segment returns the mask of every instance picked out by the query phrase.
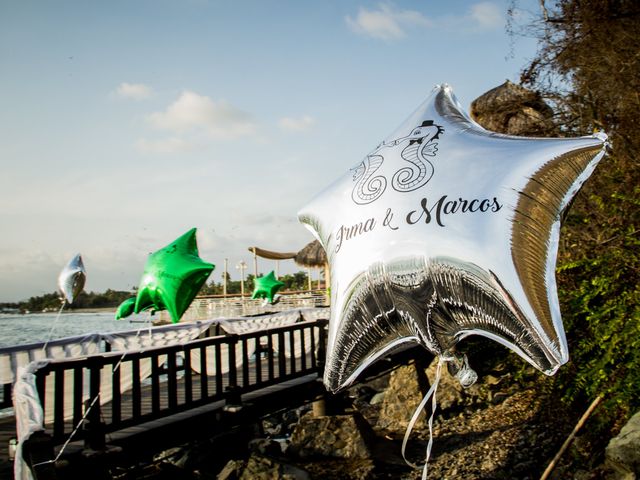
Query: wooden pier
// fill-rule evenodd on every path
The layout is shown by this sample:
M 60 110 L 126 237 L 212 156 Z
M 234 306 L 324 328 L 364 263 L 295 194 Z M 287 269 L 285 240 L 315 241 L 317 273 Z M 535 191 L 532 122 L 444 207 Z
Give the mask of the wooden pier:
M 314 320 L 238 335 L 223 335 L 201 338 L 181 344 L 128 352 L 107 352 L 82 358 L 52 361 L 35 373 L 39 398 L 44 410 L 45 430 L 33 435 L 26 444 L 23 458 L 32 468 L 38 480 L 65 478 L 64 464 L 85 464 L 89 469 L 113 454 L 142 456 L 241 427 L 259 424 L 261 418 L 322 398 L 327 394 L 321 382 L 325 357 L 327 320 Z M 0 478 L 11 478 L 13 462 L 9 460 L 9 440 L 15 437 L 15 417 L 0 418 Z M 361 380 L 386 372 L 416 357 L 414 348 L 396 353 L 368 368 Z M 51 462 L 64 450 L 57 462 Z
M 37 440 L 37 447 L 26 449 L 25 460 L 32 465 L 45 461 L 34 469 L 38 478 L 53 478 L 51 461 L 67 441 L 64 455 L 75 454 L 80 450 L 102 451 L 113 446 L 140 450 L 140 438 L 145 438 L 144 445 L 149 448 L 163 447 L 163 438 L 173 444 L 186 434 L 185 443 L 199 434 L 212 434 L 210 428 L 240 424 L 271 412 L 312 400 L 324 392 L 320 379 L 323 371 L 326 320 L 318 320 L 239 335 L 224 335 L 198 339 L 182 344 L 131 352 L 108 352 L 83 358 L 51 362 L 36 372 L 36 385 L 45 416 L 45 432 L 34 436 Z M 15 417 L 0 419 L 0 479 L 9 469 L 9 440 L 15 436 Z M 129 388 L 122 390 L 124 375 L 130 376 Z

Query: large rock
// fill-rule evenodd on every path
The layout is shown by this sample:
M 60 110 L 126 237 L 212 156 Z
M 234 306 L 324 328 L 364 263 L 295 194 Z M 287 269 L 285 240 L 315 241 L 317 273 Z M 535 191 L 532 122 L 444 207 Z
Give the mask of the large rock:
M 309 474 L 304 470 L 289 464 L 280 462 L 274 459 L 260 455 L 254 454 L 246 462 L 239 460 L 231 460 L 217 476 L 217 480 L 310 480 Z
M 423 396 L 429 390 L 429 380 L 426 375 L 423 365 L 419 365 L 415 363 L 410 364 L 399 367 L 390 373 L 389 384 L 385 392 L 381 405 L 377 426 L 384 429 L 401 429 L 406 428 L 414 412 L 418 406 Z
M 370 446 L 374 435 L 370 426 L 359 413 L 355 414 L 318 417 L 307 415 L 303 416 L 293 432 L 287 452 L 302 458 L 330 457 L 350 459 L 355 458 L 369 458 L 371 454 Z
M 619 435 L 611 439 L 605 451 L 606 465 L 618 473 L 618 478 L 623 478 L 631 480 L 640 476 L 640 412 L 637 412 L 620 431 Z
M 507 80 L 505 83 L 487 92 L 472 102 L 471 107 L 471 115 L 480 125 L 489 130 L 505 134 L 531 136 L 547 136 L 553 132 L 554 126 L 552 119 L 553 111 L 544 101 L 539 94 L 511 82 Z
M 377 426 L 384 429 L 395 430 L 404 430 L 424 396 L 428 391 L 436 376 L 437 362 L 433 361 L 430 367 L 425 370 L 423 365 L 413 363 L 398 368 L 391 373 L 388 387 L 385 392 L 381 405 Z M 460 404 L 464 396 L 463 390 L 458 381 L 448 373 L 446 367 L 443 367 L 441 377 L 436 396 L 438 410 L 447 410 Z M 423 413 L 420 421 L 426 421 L 428 417 Z

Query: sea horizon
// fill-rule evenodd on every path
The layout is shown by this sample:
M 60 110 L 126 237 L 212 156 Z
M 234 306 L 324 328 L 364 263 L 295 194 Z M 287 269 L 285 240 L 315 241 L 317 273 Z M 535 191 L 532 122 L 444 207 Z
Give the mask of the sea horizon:
M 115 308 L 98 308 L 68 311 L 60 313 L 47 312 L 29 313 L 0 313 L 0 348 L 10 347 L 48 341 L 92 333 L 102 333 L 118 331 L 134 330 L 149 323 L 150 317 L 148 313 L 143 313 L 119 320 L 115 320 Z

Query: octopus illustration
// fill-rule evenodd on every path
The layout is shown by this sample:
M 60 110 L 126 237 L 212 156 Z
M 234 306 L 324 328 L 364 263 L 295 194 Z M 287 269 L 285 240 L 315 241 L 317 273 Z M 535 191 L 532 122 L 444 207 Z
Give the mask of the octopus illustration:
M 399 192 L 408 192 L 416 190 L 429 182 L 434 172 L 433 164 L 429 161 L 429 157 L 434 157 L 438 150 L 436 141 L 444 131 L 443 127 L 434 124 L 432 120 L 425 120 L 407 135 L 388 142 L 381 143 L 372 154 L 368 155 L 358 166 L 353 169 L 354 173 L 353 179 L 356 183 L 352 192 L 352 198 L 355 203 L 363 205 L 377 200 L 385 191 L 388 182 L 384 175 L 373 176 L 380 168 L 384 161 L 384 156 L 379 154 L 382 149 L 395 147 L 404 142 L 408 142 L 407 146 L 403 148 L 400 155 L 408 164 L 403 166 L 394 173 L 391 180 L 392 187 Z

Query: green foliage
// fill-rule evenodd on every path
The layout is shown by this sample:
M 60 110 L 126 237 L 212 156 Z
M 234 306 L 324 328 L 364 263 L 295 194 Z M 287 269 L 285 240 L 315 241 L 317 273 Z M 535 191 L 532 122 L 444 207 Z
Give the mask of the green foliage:
M 286 274 L 277 279 L 285 284 L 281 291 L 293 291 L 306 290 L 308 286 L 307 272 L 300 271 L 293 274 Z M 198 295 L 223 295 L 223 288 L 222 281 L 218 282 L 212 281 L 201 289 Z M 240 294 L 241 290 L 241 282 L 238 280 L 234 282 L 227 273 L 227 294 L 234 295 Z M 245 294 L 249 295 L 253 292 L 254 286 L 254 274 L 248 274 L 244 283 L 244 288 Z
M 289 274 L 282 276 L 279 280 L 286 284 L 282 290 L 297 291 L 304 290 L 308 289 L 308 278 L 307 273 L 303 271 L 300 271 L 293 274 Z
M 581 259 L 569 261 L 559 266 L 562 280 L 560 290 L 566 327 L 569 333 L 571 361 L 569 367 L 561 370 L 557 385 L 563 389 L 565 400 L 572 400 L 585 396 L 590 399 L 603 394 L 612 415 L 626 415 L 640 406 L 640 288 L 634 278 L 637 274 L 639 241 L 632 236 L 627 237 L 626 248 L 611 248 Z
M 65 304 L 65 310 L 103 308 L 109 308 L 116 307 L 123 301 L 133 295 L 132 292 L 107 289 L 104 293 L 92 292 L 81 292 L 71 305 Z M 12 303 L 8 304 L 0 304 L 0 308 L 4 306 L 18 309 L 24 312 L 27 311 L 32 312 L 55 311 L 59 310 L 62 305 L 62 300 L 61 296 L 57 291 L 39 296 L 34 296 L 23 302 Z

